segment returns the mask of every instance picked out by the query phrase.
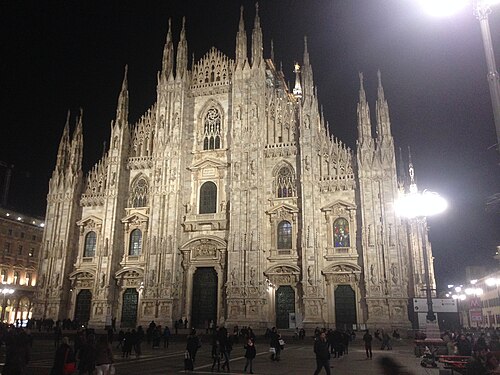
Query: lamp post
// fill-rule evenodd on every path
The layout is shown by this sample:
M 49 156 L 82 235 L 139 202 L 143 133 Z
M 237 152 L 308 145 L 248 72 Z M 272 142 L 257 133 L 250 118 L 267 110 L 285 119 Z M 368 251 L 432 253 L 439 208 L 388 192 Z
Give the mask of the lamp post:
M 479 21 L 484 49 L 485 53 L 488 72 L 487 77 L 491 99 L 497 138 L 496 148 L 500 153 L 500 80 L 496 65 L 491 34 L 489 24 L 488 17 L 491 12 L 491 6 L 495 4 L 500 4 L 500 0 L 472 0 L 473 13 Z M 438 16 L 447 16 L 457 11 L 469 2 L 465 0 L 419 0 L 428 12 Z
M 422 241 L 422 253 L 424 266 L 425 290 L 428 309 L 426 319 L 428 323 L 426 333 L 430 333 L 429 326 L 435 326 L 436 317 L 433 310 L 432 292 L 430 278 L 430 273 L 429 260 L 427 248 L 426 230 L 423 230 L 427 228 L 426 221 L 427 217 L 443 212 L 447 207 L 447 201 L 436 193 L 428 191 L 418 192 L 416 185 L 413 182 L 410 186 L 410 191 L 399 198 L 395 203 L 395 210 L 397 215 L 403 217 L 416 220 L 418 234 Z M 428 339 L 431 336 L 427 334 Z M 413 172 L 410 169 L 410 174 Z
M 15 290 L 14 289 L 6 288 L 2 288 L 1 290 L 0 288 L 0 293 L 3 294 L 2 309 L 0 320 L 2 322 L 4 321 L 5 315 L 6 303 L 7 299 L 6 296 L 9 295 L 13 294 Z

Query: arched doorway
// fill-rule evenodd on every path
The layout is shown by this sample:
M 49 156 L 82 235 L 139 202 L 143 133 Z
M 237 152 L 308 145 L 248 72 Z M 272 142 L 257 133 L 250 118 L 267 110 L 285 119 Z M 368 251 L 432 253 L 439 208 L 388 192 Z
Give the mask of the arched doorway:
M 281 286 L 275 291 L 276 311 L 276 327 L 280 329 L 289 329 L 289 313 L 295 313 L 295 293 L 294 289 L 290 286 Z
M 356 323 L 356 303 L 355 292 L 350 285 L 338 285 L 334 292 L 335 298 L 335 315 L 336 327 L 339 328 L 344 329 L 348 328 L 352 329 L 352 325 Z
M 192 310 L 191 315 L 191 319 L 192 327 L 197 328 L 204 328 L 206 322 L 212 321 L 217 322 L 217 314 L 218 278 L 217 273 L 213 267 L 202 267 L 196 269 L 193 278 Z
M 134 288 L 127 288 L 123 294 L 122 308 L 121 323 L 120 327 L 131 328 L 135 328 L 137 320 L 138 300 L 138 291 Z
M 88 323 L 89 319 L 90 319 L 92 295 L 91 291 L 87 289 L 82 289 L 78 294 L 76 298 L 75 313 L 74 317 L 79 323 L 84 324 Z

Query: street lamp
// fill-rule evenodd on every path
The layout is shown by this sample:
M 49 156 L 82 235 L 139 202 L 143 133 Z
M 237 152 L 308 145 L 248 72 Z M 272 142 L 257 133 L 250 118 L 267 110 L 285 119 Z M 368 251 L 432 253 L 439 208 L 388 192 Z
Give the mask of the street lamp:
M 500 153 L 500 80 L 496 65 L 491 34 L 489 24 L 488 17 L 491 12 L 491 5 L 500 4 L 500 0 L 472 0 L 473 13 L 479 21 L 488 71 L 487 76 L 492 104 L 497 138 L 496 148 Z M 431 14 L 439 16 L 448 16 L 458 11 L 470 2 L 466 0 L 420 0 L 423 7 Z
M 14 289 L 6 288 L 2 288 L 1 290 L 0 288 L 0 293 L 3 294 L 2 310 L 0 320 L 2 322 L 4 321 L 5 315 L 6 303 L 7 299 L 6 296 L 9 295 L 13 294 L 15 290 Z
M 410 186 L 410 191 L 406 194 L 402 195 L 395 203 L 395 211 L 398 216 L 416 220 L 418 233 L 422 241 L 422 249 L 424 261 L 424 274 L 426 286 L 425 288 L 428 310 L 426 317 L 428 324 L 426 328 L 429 328 L 429 325 L 433 325 L 436 319 L 433 309 L 432 294 L 430 278 L 429 262 L 427 248 L 427 243 L 424 228 L 427 228 L 426 221 L 426 217 L 438 214 L 442 212 L 447 208 L 447 201 L 436 193 L 428 191 L 418 192 L 416 185 L 413 182 L 413 169 L 411 165 L 410 170 L 410 175 L 412 178 L 412 183 Z M 428 339 L 431 336 L 427 335 Z

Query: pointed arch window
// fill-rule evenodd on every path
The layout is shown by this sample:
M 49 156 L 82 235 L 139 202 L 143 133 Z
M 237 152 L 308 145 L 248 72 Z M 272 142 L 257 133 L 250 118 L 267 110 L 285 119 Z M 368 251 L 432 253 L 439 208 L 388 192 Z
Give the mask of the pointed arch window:
M 3 283 L 7 283 L 7 271 L 4 269 L 2 269 L 1 272 L 1 282 Z
M 147 198 L 148 196 L 148 181 L 143 177 L 141 177 L 137 180 L 136 180 L 132 188 L 131 201 L 131 206 L 135 208 L 142 207 L 146 207 L 148 204 Z
M 200 189 L 199 212 L 201 214 L 216 213 L 217 201 L 217 187 L 215 183 L 208 181 L 203 184 Z
M 277 232 L 277 249 L 292 249 L 292 226 L 290 222 L 285 220 L 281 221 L 278 225 Z
M 334 222 L 333 227 L 334 243 L 334 247 L 350 247 L 350 241 L 349 222 L 344 218 L 339 218 Z
M 203 148 L 205 150 L 221 149 L 221 116 L 219 111 L 215 108 L 210 108 L 207 113 L 204 119 Z
M 20 275 L 18 271 L 15 271 L 13 275 L 13 284 L 19 285 L 17 284 L 19 284 Z
M 138 256 L 141 254 L 142 244 L 142 234 L 141 230 L 137 229 L 135 229 L 131 232 L 130 236 L 129 255 L 132 256 Z
M 86 257 L 95 257 L 97 237 L 95 232 L 93 231 L 89 231 L 85 237 L 84 252 L 83 256 Z
M 296 196 L 296 190 L 294 174 L 292 169 L 288 166 L 282 166 L 279 170 L 276 176 L 276 194 L 278 198 L 292 197 Z

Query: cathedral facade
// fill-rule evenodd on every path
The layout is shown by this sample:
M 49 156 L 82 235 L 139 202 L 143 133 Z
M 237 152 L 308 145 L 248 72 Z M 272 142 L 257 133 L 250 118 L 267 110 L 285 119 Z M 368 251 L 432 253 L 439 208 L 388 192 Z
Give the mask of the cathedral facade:
M 282 72 L 274 66 L 273 56 L 264 59 L 262 31 L 257 11 L 248 43 L 242 13 L 236 39 L 235 60 L 212 47 L 205 56 L 188 67 L 188 50 L 184 23 L 176 49 L 169 26 L 157 88 L 157 100 L 135 125 L 128 122 L 127 71 L 123 82 L 107 152 L 85 176 L 82 171 L 83 123 L 81 115 L 71 136 L 69 116 L 59 147 L 56 164 L 49 186 L 46 220 L 40 264 L 35 317 L 76 319 L 93 327 L 101 327 L 116 319 L 116 326 L 127 327 L 154 322 L 170 325 L 182 316 L 194 327 L 205 327 L 209 322 L 283 328 L 323 326 L 351 327 L 357 325 L 409 327 L 408 300 L 423 293 L 422 241 L 414 225 L 395 216 L 393 205 L 404 188 L 398 181 L 388 106 L 379 74 L 375 138 L 361 75 L 358 108 L 358 141 L 354 151 L 330 134 L 319 108 L 306 41 L 301 67 L 297 63 L 295 88 L 289 91 Z

